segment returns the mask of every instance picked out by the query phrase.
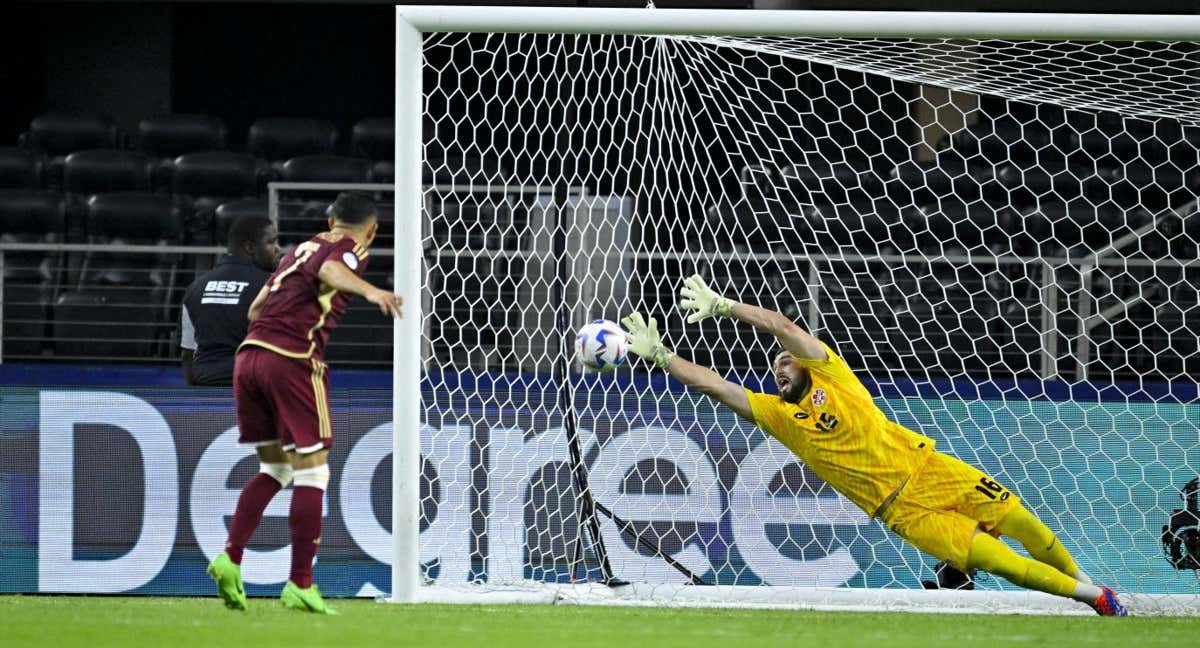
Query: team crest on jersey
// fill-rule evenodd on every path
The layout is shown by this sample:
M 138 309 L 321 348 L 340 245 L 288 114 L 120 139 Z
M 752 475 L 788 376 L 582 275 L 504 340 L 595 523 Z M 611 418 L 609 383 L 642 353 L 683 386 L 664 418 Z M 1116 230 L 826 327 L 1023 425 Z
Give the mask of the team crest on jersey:
M 827 400 L 827 396 L 825 390 L 822 388 L 817 388 L 812 392 L 811 400 L 814 406 L 819 407 L 823 406 Z

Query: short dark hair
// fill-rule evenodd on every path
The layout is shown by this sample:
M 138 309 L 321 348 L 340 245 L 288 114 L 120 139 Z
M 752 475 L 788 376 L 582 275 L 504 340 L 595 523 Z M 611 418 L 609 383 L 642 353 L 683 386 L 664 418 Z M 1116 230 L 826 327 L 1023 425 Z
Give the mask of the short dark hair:
M 336 200 L 328 209 L 327 215 L 340 223 L 353 226 L 363 224 L 377 216 L 377 207 L 374 201 L 364 193 L 358 192 L 344 192 L 339 194 Z
M 240 251 L 246 242 L 257 246 L 265 230 L 273 224 L 266 216 L 246 215 L 235 219 L 230 226 L 227 233 L 227 247 L 232 252 Z

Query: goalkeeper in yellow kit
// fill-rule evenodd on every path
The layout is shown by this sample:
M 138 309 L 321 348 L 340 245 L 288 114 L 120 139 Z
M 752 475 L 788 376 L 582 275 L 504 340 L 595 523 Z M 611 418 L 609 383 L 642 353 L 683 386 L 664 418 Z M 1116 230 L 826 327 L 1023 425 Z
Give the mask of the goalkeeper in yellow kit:
M 1126 611 L 1111 588 L 1094 586 L 1048 527 L 1023 507 L 1017 496 L 990 476 L 959 460 L 934 450 L 935 441 L 887 419 L 849 367 L 831 348 L 777 312 L 733 301 L 716 294 L 698 274 L 685 280 L 679 304 L 691 324 L 715 316 L 731 317 L 775 336 L 782 348 L 773 358 L 773 371 L 779 394 L 754 393 L 678 356 L 662 344 L 654 318 L 646 320 L 636 313 L 624 319 L 632 352 L 662 368 L 685 384 L 721 402 L 783 443 L 823 480 L 871 516 L 876 517 L 909 543 L 965 572 L 978 569 L 997 575 L 1018 585 L 1084 602 L 1104 616 L 1126 616 Z M 997 538 L 1001 535 L 1013 536 L 1034 558 L 1020 556 Z

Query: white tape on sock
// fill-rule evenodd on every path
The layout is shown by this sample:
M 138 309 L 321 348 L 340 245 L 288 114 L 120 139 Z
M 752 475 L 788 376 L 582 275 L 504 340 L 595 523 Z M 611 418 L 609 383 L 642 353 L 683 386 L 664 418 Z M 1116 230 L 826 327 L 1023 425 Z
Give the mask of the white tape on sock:
M 293 480 L 293 470 L 288 463 L 272 463 L 260 462 L 260 472 L 268 475 L 280 483 L 282 487 L 286 487 Z
M 326 490 L 330 477 L 330 472 L 327 464 L 311 468 L 307 468 L 294 471 L 294 486 L 305 486 Z

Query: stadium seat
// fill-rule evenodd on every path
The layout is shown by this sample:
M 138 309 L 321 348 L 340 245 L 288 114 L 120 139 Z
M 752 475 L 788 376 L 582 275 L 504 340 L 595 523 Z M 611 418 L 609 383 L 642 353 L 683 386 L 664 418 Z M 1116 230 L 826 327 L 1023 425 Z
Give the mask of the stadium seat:
M 395 178 L 394 163 L 391 161 L 380 161 L 373 164 L 368 177 L 368 181 L 374 183 L 384 183 L 388 184 L 393 183 Z
M 338 130 L 334 124 L 328 121 L 303 118 L 264 118 L 256 121 L 250 126 L 247 143 L 247 149 L 249 153 L 270 163 L 273 170 L 280 171 L 284 161 L 296 157 L 310 155 L 334 155 L 339 137 Z
M 41 156 L 32 150 L 15 148 L 0 148 L 0 188 L 36 188 L 41 185 L 42 161 Z
M 63 157 L 75 151 L 102 148 L 119 148 L 123 143 L 121 134 L 115 123 L 109 118 L 97 115 L 81 115 L 57 113 L 51 113 L 36 117 L 31 123 L 29 129 L 21 138 L 22 147 L 38 150 L 51 157 Z
M 823 205 L 805 210 L 808 232 L 802 235 L 807 241 L 828 241 L 848 252 L 866 255 L 916 253 L 915 231 L 908 211 L 899 209 L 887 199 L 846 205 Z
M 65 159 L 63 175 L 63 188 L 66 192 L 79 195 L 87 195 L 99 193 L 134 191 L 147 191 L 151 189 L 151 179 L 152 163 L 148 157 L 140 153 L 113 149 L 97 149 L 73 153 Z
M 1157 163 L 1169 158 L 1170 148 L 1184 137 L 1179 123 L 1171 120 L 1150 121 L 1123 117 L 1115 113 L 1107 112 L 1094 113 L 1079 111 L 1071 113 L 1071 127 L 1067 146 L 1071 149 L 1077 149 L 1093 159 L 1104 161 L 1104 165 L 1109 166 L 1139 159 Z
M 1136 160 L 1113 171 L 1113 197 L 1125 206 L 1135 206 L 1157 211 L 1172 206 L 1176 206 L 1195 199 L 1200 192 L 1200 174 L 1192 167 L 1186 172 L 1171 162 L 1154 165 L 1144 160 Z
M 1055 116 L 1028 120 L 1019 120 L 1009 117 L 981 122 L 954 134 L 951 140 L 952 150 L 973 164 L 1010 162 L 1015 163 L 1029 162 L 1055 154 L 1058 149 L 1054 144 L 1062 139 L 1066 130 L 1062 128 L 1062 113 Z
M 367 181 L 371 162 L 358 158 L 324 155 L 293 157 L 282 166 L 282 179 L 287 182 L 336 183 L 363 183 Z
M 394 118 L 369 118 L 361 120 L 353 126 L 351 134 L 351 155 L 377 161 L 390 160 L 394 159 Z
M 876 176 L 870 169 L 866 161 L 848 162 L 819 160 L 821 161 L 793 165 L 782 170 L 781 179 L 794 199 L 803 205 L 826 204 L 843 204 L 856 201 L 868 201 L 882 196 L 882 185 Z
M 48 331 L 49 309 L 62 283 L 64 256 L 61 252 L 30 251 L 26 252 L 10 251 L 3 255 L 3 311 L 4 359 L 16 359 L 36 357 L 42 354 Z M 62 196 L 56 192 L 37 190 L 0 190 L 0 243 L 52 243 L 60 240 L 64 229 L 64 210 Z
M 86 252 L 80 274 L 79 290 L 90 290 L 91 286 L 119 288 L 111 295 L 120 295 L 122 291 L 137 291 L 141 296 L 143 322 L 154 325 L 152 338 L 164 343 L 169 333 L 168 315 L 174 290 L 178 288 L 179 270 L 182 260 L 178 254 L 115 252 Z M 179 242 L 183 224 L 179 209 L 169 197 L 145 193 L 116 193 L 94 195 L 87 200 L 87 221 L 89 241 L 102 244 L 149 245 L 154 246 Z
M 1017 207 L 1021 207 L 1049 200 L 1069 201 L 1084 198 L 1100 203 L 1111 196 L 1112 177 L 1109 171 L 1096 167 L 1094 163 L 1069 164 L 1064 160 L 1057 160 L 1047 164 L 1001 165 L 995 168 L 995 183 L 1005 191 L 1004 202 Z
M 258 216 L 265 218 L 269 218 L 269 205 L 267 199 L 241 199 L 220 204 L 215 210 L 216 244 L 226 246 L 228 230 L 233 221 L 241 217 Z
M 87 219 L 89 235 L 94 238 L 117 240 L 128 243 L 132 241 L 175 244 L 179 242 L 182 226 L 178 208 L 169 197 L 149 193 L 131 192 L 92 195 L 87 201 Z
M 219 204 L 233 200 L 259 196 L 266 176 L 265 165 L 248 154 L 228 152 L 189 153 L 175 159 L 171 183 L 172 191 L 180 205 L 187 208 L 188 218 L 186 229 L 188 242 L 200 244 L 210 244 L 217 239 L 215 229 L 215 209 Z
M 933 160 L 921 162 L 913 160 L 903 162 L 890 172 L 889 176 L 884 182 L 884 190 L 894 203 L 901 204 L 921 204 L 954 197 L 968 202 L 982 199 L 991 185 L 991 167 L 986 165 L 970 165 L 965 157 L 956 151 L 944 151 Z
M 1026 249 L 1026 240 L 1013 238 L 1020 233 L 1021 218 L 1019 214 L 1005 206 L 996 206 L 983 201 L 965 202 L 955 199 L 948 199 L 927 204 L 919 207 L 911 213 L 917 217 L 913 227 L 919 232 L 917 244 L 922 253 L 933 256 L 950 253 L 950 246 L 959 249 L 961 253 L 982 255 L 997 254 L 1014 254 L 1014 248 Z
M 145 119 L 138 124 L 138 149 L 144 153 L 153 157 L 173 159 L 188 153 L 226 150 L 227 144 L 227 129 L 224 121 L 215 116 L 203 115 L 172 114 Z
M 156 194 L 130 192 L 92 195 L 87 202 L 87 229 L 90 241 L 95 243 L 137 245 L 178 244 L 180 240 L 183 224 L 179 209 L 170 198 Z M 170 273 L 178 263 L 174 256 L 149 253 L 96 253 L 88 252 L 85 258 L 81 284 L 133 285 L 148 288 L 167 288 L 171 283 Z
M 1067 202 L 1049 201 L 1038 204 L 1024 212 L 1025 227 L 1040 243 L 1039 250 L 1041 255 L 1056 256 L 1067 254 L 1073 257 L 1088 255 L 1109 245 L 1115 240 L 1148 222 L 1151 216 L 1143 210 L 1129 210 L 1109 202 L 1097 204 L 1084 199 Z
M 54 307 L 53 339 L 55 354 L 59 356 L 126 361 L 153 357 L 159 334 L 159 324 L 155 318 L 146 316 L 148 312 L 154 312 L 154 299 L 147 291 L 132 287 L 113 287 L 109 288 L 93 288 L 61 294 Z

